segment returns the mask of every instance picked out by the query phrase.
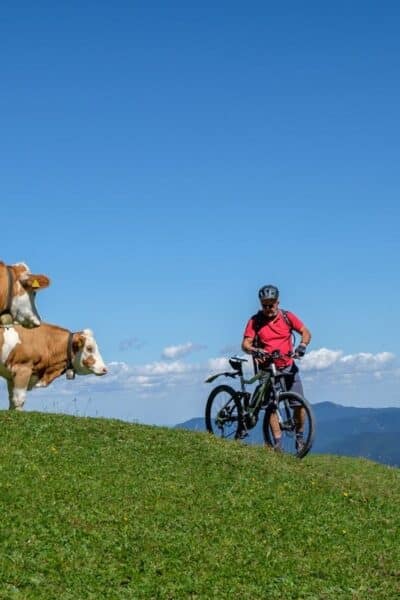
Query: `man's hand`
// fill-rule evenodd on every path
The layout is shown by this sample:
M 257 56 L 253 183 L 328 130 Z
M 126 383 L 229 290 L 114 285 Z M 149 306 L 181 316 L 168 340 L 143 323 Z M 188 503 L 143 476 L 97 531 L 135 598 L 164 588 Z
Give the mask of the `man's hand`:
M 266 360 L 264 359 L 269 356 L 269 354 L 263 350 L 258 348 L 254 348 L 252 351 L 252 354 L 254 358 L 262 360 Z
M 307 347 L 306 344 L 302 343 L 301 343 L 296 347 L 295 352 L 295 357 L 297 357 L 301 358 L 305 355 Z
M 254 348 L 252 352 L 253 357 L 255 360 L 257 364 L 261 365 L 261 364 L 265 363 L 265 362 L 269 356 L 270 355 L 261 349 Z

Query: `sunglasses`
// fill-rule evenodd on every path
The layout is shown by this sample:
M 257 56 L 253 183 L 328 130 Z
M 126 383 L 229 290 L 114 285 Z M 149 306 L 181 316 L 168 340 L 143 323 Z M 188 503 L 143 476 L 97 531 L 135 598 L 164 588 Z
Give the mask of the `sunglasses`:
M 271 303 L 261 303 L 263 308 L 271 308 L 275 307 L 276 303 L 276 301 L 275 301 Z

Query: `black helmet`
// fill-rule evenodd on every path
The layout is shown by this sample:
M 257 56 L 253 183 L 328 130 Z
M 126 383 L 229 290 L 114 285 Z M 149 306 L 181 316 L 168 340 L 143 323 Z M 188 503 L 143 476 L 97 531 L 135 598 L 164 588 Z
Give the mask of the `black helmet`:
M 273 285 L 268 285 L 264 286 L 259 290 L 258 295 L 260 300 L 277 300 L 279 297 L 279 291 L 277 287 Z

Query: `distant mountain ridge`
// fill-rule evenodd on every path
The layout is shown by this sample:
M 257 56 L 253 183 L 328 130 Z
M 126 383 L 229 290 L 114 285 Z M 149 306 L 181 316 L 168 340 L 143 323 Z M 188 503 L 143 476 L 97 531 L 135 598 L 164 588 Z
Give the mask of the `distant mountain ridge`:
M 400 408 L 369 408 L 349 407 L 329 402 L 323 402 L 312 405 L 316 420 L 316 435 L 312 453 L 332 454 L 344 456 L 364 457 L 388 465 L 400 467 Z M 175 426 L 180 428 L 198 431 L 205 431 L 204 418 L 200 417 L 191 419 Z M 253 444 L 263 444 L 263 438 L 260 420 L 256 427 L 250 433 L 248 441 Z

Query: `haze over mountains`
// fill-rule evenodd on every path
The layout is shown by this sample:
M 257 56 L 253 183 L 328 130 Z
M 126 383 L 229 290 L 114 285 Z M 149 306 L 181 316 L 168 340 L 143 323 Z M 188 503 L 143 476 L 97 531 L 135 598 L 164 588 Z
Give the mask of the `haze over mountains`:
M 317 423 L 315 441 L 311 453 L 323 453 L 347 456 L 364 457 L 374 461 L 393 466 L 400 467 L 400 408 L 369 408 L 347 407 L 329 402 L 323 402 L 312 405 Z M 200 417 L 179 424 L 175 427 L 201 431 L 205 430 L 204 418 Z M 251 431 L 247 442 L 254 444 L 263 444 L 263 439 L 260 420 L 256 427 Z

